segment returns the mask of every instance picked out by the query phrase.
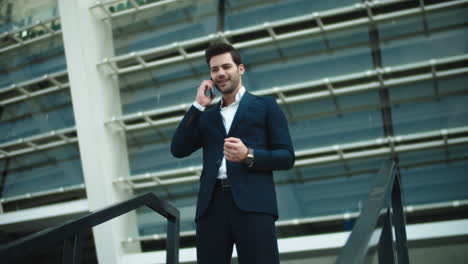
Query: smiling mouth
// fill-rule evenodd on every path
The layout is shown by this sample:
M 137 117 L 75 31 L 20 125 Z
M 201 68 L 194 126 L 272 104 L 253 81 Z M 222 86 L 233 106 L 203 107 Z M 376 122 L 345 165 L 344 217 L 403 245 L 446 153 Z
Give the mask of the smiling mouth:
M 227 84 L 229 80 L 224 80 L 222 81 L 218 81 L 217 84 L 221 86 L 223 86 Z

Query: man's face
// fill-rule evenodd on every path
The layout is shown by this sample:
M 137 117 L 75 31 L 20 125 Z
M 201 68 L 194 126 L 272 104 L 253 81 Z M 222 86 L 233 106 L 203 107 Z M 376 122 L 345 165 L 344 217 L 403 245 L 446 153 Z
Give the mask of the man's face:
M 244 72 L 244 66 L 245 65 L 241 64 L 237 66 L 234 62 L 230 53 L 229 52 L 214 56 L 210 60 L 210 74 L 212 79 L 215 83 L 217 85 L 217 89 L 223 94 L 230 94 L 232 93 L 242 86 L 241 77 Z

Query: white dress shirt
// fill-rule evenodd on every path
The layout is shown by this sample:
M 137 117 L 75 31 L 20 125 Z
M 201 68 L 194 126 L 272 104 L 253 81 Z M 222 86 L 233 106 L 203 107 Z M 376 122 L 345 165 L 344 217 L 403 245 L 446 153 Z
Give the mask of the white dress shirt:
M 241 100 L 245 92 L 245 88 L 242 86 L 236 95 L 235 101 L 231 104 L 227 106 L 223 106 L 223 100 L 221 97 L 220 106 L 220 113 L 222 117 L 223 123 L 227 134 L 229 131 L 238 108 Z M 220 166 L 218 175 L 217 179 L 226 179 L 227 177 L 226 163 L 226 159 L 223 155 L 223 159 Z M 205 111 L 205 107 L 201 106 L 196 100 L 193 104 L 195 107 L 201 111 Z

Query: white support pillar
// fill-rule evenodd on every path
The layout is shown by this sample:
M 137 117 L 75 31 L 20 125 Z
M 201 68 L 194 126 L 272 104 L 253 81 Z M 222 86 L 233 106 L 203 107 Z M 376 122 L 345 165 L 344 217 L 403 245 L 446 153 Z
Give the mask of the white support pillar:
M 96 65 L 102 58 L 113 56 L 114 52 L 112 34 L 110 25 L 94 17 L 89 8 L 96 0 L 58 0 L 63 32 L 63 38 L 67 63 L 72 101 L 75 118 L 84 177 L 90 210 L 96 210 L 129 198 L 132 194 L 130 190 L 123 190 L 113 185 L 113 179 L 129 175 L 129 166 L 125 135 L 113 132 L 103 124 L 113 116 L 121 115 L 121 103 L 119 90 L 116 79 L 99 72 Z M 120 263 L 124 254 L 141 252 L 140 245 L 126 246 L 121 242 L 128 237 L 134 237 L 137 231 L 136 214 L 132 212 L 101 225 L 93 229 L 94 239 L 99 263 Z

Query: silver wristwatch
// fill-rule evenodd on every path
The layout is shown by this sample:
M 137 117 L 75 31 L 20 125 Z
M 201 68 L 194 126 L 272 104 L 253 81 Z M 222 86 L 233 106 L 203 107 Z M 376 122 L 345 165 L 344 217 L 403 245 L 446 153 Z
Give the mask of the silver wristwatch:
M 253 166 L 254 160 L 254 150 L 252 148 L 248 148 L 248 153 L 246 159 L 245 158 L 244 162 L 249 168 Z

